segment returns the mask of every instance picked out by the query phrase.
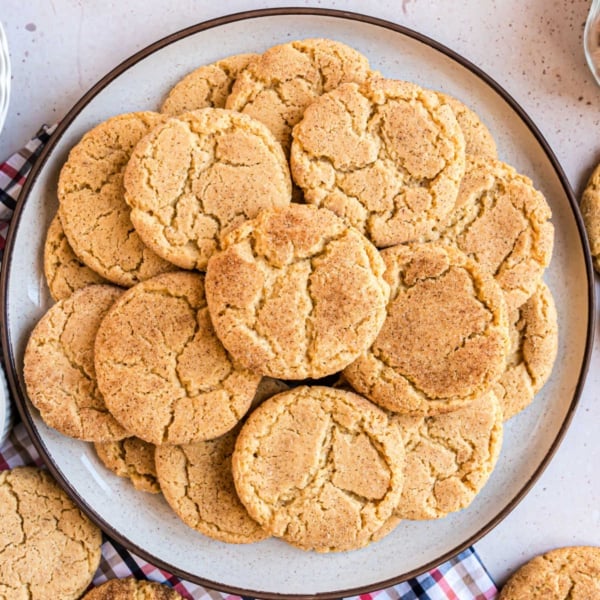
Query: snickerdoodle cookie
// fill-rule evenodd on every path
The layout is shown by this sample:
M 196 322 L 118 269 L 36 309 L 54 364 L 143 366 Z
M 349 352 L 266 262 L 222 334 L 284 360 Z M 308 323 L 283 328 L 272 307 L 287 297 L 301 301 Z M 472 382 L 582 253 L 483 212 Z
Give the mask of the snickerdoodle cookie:
M 259 58 L 258 54 L 249 53 L 236 55 L 228 57 L 211 64 L 201 66 L 185 76 L 171 89 L 159 112 L 173 116 L 201 108 L 209 107 L 218 108 L 224 108 L 226 100 L 238 75 L 248 64 L 252 60 Z
M 477 114 L 462 102 L 456 98 L 447 94 L 439 93 L 441 99 L 452 108 L 463 133 L 465 141 L 465 153 L 478 156 L 486 156 L 492 158 L 497 158 L 497 150 L 496 143 L 490 131 L 481 120 Z
M 91 284 L 108 283 L 105 279 L 81 262 L 74 253 L 65 235 L 57 214 L 51 222 L 46 235 L 44 250 L 44 271 L 50 294 L 55 301 L 66 299 L 76 290 Z
M 287 156 L 291 142 L 291 132 L 294 125 L 299 122 L 306 108 L 314 99 L 344 83 L 365 81 L 370 72 L 368 60 L 356 50 L 338 41 L 316 38 L 290 42 L 272 47 L 240 72 L 226 102 L 226 108 L 245 113 L 265 124 L 281 144 Z
M 508 315 L 503 293 L 492 277 L 477 263 L 455 248 L 435 243 L 394 246 L 381 252 L 386 265 L 385 277 L 391 288 L 386 321 L 373 345 L 343 372 L 355 390 L 391 411 L 429 416 L 457 409 L 470 403 L 492 387 L 504 370 L 509 347 Z
M 486 483 L 497 461 L 502 444 L 503 418 L 499 401 L 493 392 L 488 392 L 464 407 L 452 412 L 431 417 L 400 415 L 395 416 L 395 421 L 400 427 L 405 446 L 406 459 L 405 468 L 405 482 L 401 499 L 395 511 L 395 516 L 408 519 L 436 519 L 467 507 Z
M 269 536 L 249 515 L 236 493 L 231 468 L 231 458 L 239 430 L 238 426 L 231 431 L 216 439 L 179 446 L 159 446 L 156 451 L 156 464 L 160 485 L 166 500 L 184 523 L 210 537 L 227 543 L 250 543 L 262 540 Z
M 263 124 L 245 115 L 222 109 L 207 108 L 177 116 L 157 127 L 135 147 L 125 173 L 125 199 L 131 207 L 131 220 L 143 241 L 162 257 L 183 268 L 205 270 L 208 259 L 220 246 L 220 237 L 245 219 L 254 218 L 260 210 L 287 206 L 291 199 L 291 181 L 288 164 L 278 143 Z
M 357 394 L 320 386 L 302 386 L 272 397 L 254 411 L 243 426 L 237 440 L 232 460 L 234 482 L 240 498 L 253 518 L 271 533 L 303 549 L 313 549 L 319 552 L 344 551 L 362 547 L 372 541 L 397 506 L 403 487 L 404 451 L 400 430 L 384 412 Z
M 558 345 L 558 336 L 557 313 L 553 297 L 545 283 L 541 282 L 536 291 L 525 304 L 509 313 L 511 347 L 505 371 L 493 388 L 501 402 L 505 421 L 528 406 L 550 376 L 557 353 Z
M 143 282 L 123 293 L 102 322 L 96 336 L 95 361 L 98 385 L 110 410 L 131 434 L 153 444 L 183 444 L 218 437 L 233 428 L 249 408 L 261 377 L 238 366 L 227 353 L 215 335 L 209 316 L 204 293 L 204 277 L 187 271 L 163 274 Z
M 269 398 L 277 394 L 288 390 L 290 386 L 283 381 L 269 377 L 263 377 L 258 386 L 250 408 L 253 409 Z
M 62 434 L 87 441 L 112 441 L 121 439 L 129 435 L 108 410 L 97 384 L 94 363 L 94 345 L 96 334 L 102 320 L 123 290 L 111 285 L 90 285 L 75 292 L 68 298 L 53 305 L 38 323 L 30 335 L 24 357 L 24 377 L 29 398 L 40 413 L 43 420 Z
M 434 229 L 454 207 L 465 164 L 464 137 L 453 111 L 437 94 L 408 82 L 372 77 L 363 84 L 346 84 L 320 97 L 308 107 L 302 119 L 294 129 L 290 163 L 295 183 L 303 190 L 306 202 L 331 209 L 361 231 L 379 248 L 405 242 L 430 240 Z
M 72 600 L 79 598 L 91 581 L 100 561 L 102 537 L 100 529 L 88 520 L 46 470 L 30 467 L 20 467 L 0 472 L 0 598 L 20 600 L 45 600 L 49 598 Z
M 553 247 L 554 229 L 550 221 L 551 211 L 543 195 L 535 189 L 530 179 L 517 173 L 513 167 L 491 158 L 468 156 L 465 175 L 461 184 L 456 206 L 441 229 L 441 240 L 455 245 L 478 262 L 495 277 L 505 294 L 509 310 L 520 306 L 534 293 L 543 274 L 550 261 Z
M 121 286 L 129 287 L 140 281 L 175 268 L 144 245 L 135 231 L 130 219 L 130 210 L 124 199 L 123 172 L 135 145 L 154 127 L 163 122 L 168 117 L 152 112 L 139 112 L 119 115 L 101 123 L 86 133 L 78 144 L 72 149 L 66 162 L 61 171 L 58 184 L 59 214 L 64 231 L 75 254 L 89 267 L 107 279 Z
M 582 194 L 580 207 L 588 238 L 594 266 L 597 271 L 600 272 L 600 163 L 594 170 L 591 175 Z
M 600 547 L 590 546 L 574 546 L 555 549 L 532 559 L 515 572 L 502 589 L 497 600 L 597 600 L 600 596 Z
M 244 223 L 224 238 L 224 249 L 209 260 L 206 278 L 207 301 L 217 335 L 232 355 L 248 368 L 261 374 L 283 379 L 317 378 L 337 372 L 357 358 L 374 340 L 385 318 L 389 288 L 383 277 L 384 264 L 376 248 L 361 234 L 330 211 L 312 206 L 293 204 L 284 210 L 262 212 L 257 218 Z
M 181 600 L 183 597 L 173 589 L 166 585 L 155 582 L 143 580 L 138 580 L 129 577 L 127 578 L 110 580 L 101 585 L 90 590 L 81 600 Z
M 97 455 L 105 466 L 118 476 L 129 479 L 137 490 L 153 493 L 160 493 L 160 486 L 158 482 L 154 460 L 155 446 L 136 437 L 129 437 L 115 442 L 98 443 L 94 444 Z

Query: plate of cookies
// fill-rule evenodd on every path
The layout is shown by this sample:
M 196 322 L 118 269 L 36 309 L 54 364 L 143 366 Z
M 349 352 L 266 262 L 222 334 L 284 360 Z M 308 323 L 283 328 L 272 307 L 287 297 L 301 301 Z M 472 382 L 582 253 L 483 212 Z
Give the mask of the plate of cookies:
M 591 264 L 579 212 L 564 174 L 540 132 L 512 98 L 476 66 L 436 42 L 397 25 L 361 15 L 316 9 L 273 9 L 238 14 L 197 25 L 157 42 L 121 64 L 83 97 L 60 124 L 29 179 L 11 229 L 2 276 L 5 359 L 22 418 L 50 469 L 75 501 L 105 532 L 149 561 L 208 588 L 263 598 L 341 597 L 381 589 L 432 568 L 479 539 L 507 515 L 532 486 L 556 450 L 574 412 L 588 364 L 594 320 Z

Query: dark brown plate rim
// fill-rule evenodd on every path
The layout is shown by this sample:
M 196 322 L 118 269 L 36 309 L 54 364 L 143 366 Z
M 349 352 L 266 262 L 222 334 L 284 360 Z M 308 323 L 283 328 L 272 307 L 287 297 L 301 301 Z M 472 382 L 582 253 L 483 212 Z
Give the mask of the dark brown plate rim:
M 568 412 L 555 439 L 540 465 L 521 489 L 502 511 L 461 544 L 419 568 L 382 581 L 350 589 L 308 595 L 265 592 L 242 589 L 206 579 L 179 569 L 145 551 L 124 537 L 102 518 L 90 509 L 53 462 L 34 425 L 27 403 L 25 391 L 20 387 L 15 358 L 6 326 L 2 328 L 2 346 L 10 387 L 26 429 L 48 468 L 82 510 L 110 536 L 126 548 L 153 564 L 182 578 L 209 588 L 246 597 L 251 596 L 276 600 L 307 600 L 314 597 L 324 600 L 358 595 L 393 586 L 429 570 L 451 558 L 473 544 L 502 521 L 523 498 L 548 465 L 570 424 L 582 391 L 592 352 L 595 317 L 594 280 L 591 257 L 583 223 L 574 194 L 563 170 L 546 140 L 528 115 L 504 88 L 478 67 L 451 49 L 424 35 L 392 22 L 358 13 L 329 9 L 289 7 L 246 11 L 212 19 L 176 32 L 148 46 L 124 61 L 95 84 L 72 108 L 60 123 L 35 164 L 21 193 L 8 235 L 0 284 L 3 324 L 8 322 L 6 295 L 9 269 L 7 265 L 12 259 L 12 250 L 23 207 L 34 183 L 56 144 L 78 114 L 94 97 L 123 72 L 151 54 L 179 40 L 202 31 L 237 21 L 274 16 L 306 15 L 357 21 L 397 32 L 431 47 L 468 69 L 501 96 L 518 115 L 534 136 L 544 151 L 559 179 L 573 211 L 584 253 L 588 294 L 588 319 L 585 351 L 577 383 Z

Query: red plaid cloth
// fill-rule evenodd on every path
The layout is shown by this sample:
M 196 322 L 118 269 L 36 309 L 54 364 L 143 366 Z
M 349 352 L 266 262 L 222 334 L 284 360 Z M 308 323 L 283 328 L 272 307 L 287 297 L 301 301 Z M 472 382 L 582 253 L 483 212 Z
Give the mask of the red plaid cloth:
M 469 548 L 440 566 L 416 578 L 387 589 L 355 597 L 352 600 L 441 600 L 491 600 L 497 596 L 497 588 L 473 549 Z M 151 564 L 127 550 L 115 541 L 105 537 L 103 542 L 101 563 L 91 585 L 98 585 L 110 579 L 131 576 L 167 584 L 179 592 L 184 598 L 210 600 L 243 600 L 235 596 L 214 591 L 181 579 Z M 9 223 L 24 182 L 33 164 L 55 127 L 44 126 L 24 148 L 0 165 L 0 258 L 2 255 Z M 43 461 L 38 454 L 22 423 L 17 423 L 6 442 L 0 448 L 0 471 L 23 465 L 34 465 L 43 466 Z

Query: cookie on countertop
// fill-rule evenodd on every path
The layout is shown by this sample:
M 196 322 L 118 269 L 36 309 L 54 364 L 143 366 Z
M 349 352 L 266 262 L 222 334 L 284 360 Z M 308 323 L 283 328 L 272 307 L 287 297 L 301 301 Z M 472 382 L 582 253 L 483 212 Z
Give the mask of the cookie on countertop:
M 264 211 L 255 219 L 245 222 L 223 239 L 225 248 L 210 259 L 206 277 L 207 300 L 215 330 L 228 351 L 250 370 L 276 378 L 287 379 L 319 378 L 339 371 L 366 350 L 375 338 L 384 321 L 389 290 L 383 276 L 384 264 L 376 248 L 363 236 L 330 211 L 312 206 L 294 204 L 280 211 Z
M 291 132 L 294 125 L 299 122 L 306 108 L 314 99 L 344 83 L 364 81 L 370 73 L 368 59 L 356 50 L 338 41 L 318 38 L 295 41 L 271 47 L 239 73 L 231 93 L 226 102 L 226 108 L 245 113 L 264 123 L 280 142 L 287 156 L 291 142 Z
M 160 484 L 165 499 L 185 524 L 212 538 L 225 542 L 240 544 L 257 542 L 270 536 L 256 521 L 251 518 L 236 494 L 231 468 L 231 458 L 240 427 L 238 426 L 231 431 L 216 439 L 179 446 L 163 446 L 157 447 L 155 460 Z
M 95 443 L 94 448 L 99 458 L 106 467 L 118 476 L 129 479 L 137 490 L 152 493 L 160 493 L 161 489 L 157 477 L 156 468 L 154 458 L 155 446 L 135 437 L 129 437 L 115 442 Z
M 179 600 L 183 597 L 173 589 L 166 585 L 155 582 L 143 580 L 137 580 L 131 577 L 120 579 L 112 579 L 92 589 L 80 599 L 83 600 Z
M 437 92 L 442 98 L 452 109 L 465 138 L 465 153 L 470 155 L 483 156 L 493 158 L 497 158 L 497 150 L 496 143 L 491 133 L 475 112 L 458 99 L 450 95 Z
M 580 207 L 588 238 L 593 262 L 596 271 L 600 272 L 600 163 L 592 173 L 587 183 L 581 198 Z
M 363 232 L 378 247 L 386 247 L 400 243 L 432 240 L 434 230 L 454 207 L 465 166 L 464 136 L 452 109 L 435 93 L 408 82 L 371 77 L 362 85 L 351 83 L 343 85 L 319 98 L 308 107 L 301 121 L 294 127 L 290 163 L 294 181 L 303 191 L 306 202 L 330 209 Z
M 291 181 L 288 164 L 278 143 L 263 124 L 245 115 L 222 109 L 207 108 L 177 116 L 157 127 L 136 146 L 124 174 L 125 199 L 131 208 L 131 220 L 143 241 L 162 257 L 183 268 L 205 270 L 208 259 L 220 246 L 221 236 L 244 220 L 255 217 L 260 210 L 287 206 L 291 199 Z
M 53 305 L 39 321 L 29 337 L 24 356 L 24 377 L 28 396 L 41 415 L 45 423 L 65 435 L 87 441 L 107 442 L 122 439 L 129 435 L 108 410 L 97 384 L 94 362 L 94 348 L 95 338 L 102 319 L 124 291 L 112 285 L 90 285 L 75 292 L 68 298 Z
M 515 309 L 509 314 L 511 347 L 507 362 L 506 369 L 494 387 L 495 392 L 501 402 L 505 421 L 527 407 L 549 378 L 557 355 L 558 345 L 558 328 L 556 307 L 551 292 L 544 282 L 540 282 L 536 292 L 519 309 Z
M 465 407 L 452 412 L 431 417 L 396 415 L 393 421 L 399 425 L 405 445 L 405 482 L 401 499 L 395 511 L 395 516 L 404 519 L 436 519 L 467 507 L 487 482 L 495 466 L 501 449 L 503 433 L 503 417 L 500 404 L 494 392 L 488 392 Z
M 440 231 L 441 239 L 456 246 L 477 261 L 493 275 L 504 291 L 509 310 L 519 307 L 534 293 L 551 258 L 554 236 L 550 207 L 541 192 L 535 189 L 530 179 L 517 173 L 513 167 L 499 161 L 484 157 L 468 156 L 466 169 L 455 207 Z
M 75 291 L 88 285 L 95 284 L 109 283 L 108 281 L 80 261 L 74 253 L 65 235 L 57 214 L 51 222 L 46 235 L 44 250 L 44 272 L 50 293 L 54 301 L 66 299 Z
M 249 53 L 230 56 L 211 64 L 201 66 L 185 76 L 171 89 L 163 103 L 159 112 L 172 116 L 198 109 L 207 107 L 224 108 L 226 100 L 238 75 L 248 64 L 252 60 L 256 59 L 261 55 Z
M 125 287 L 129 287 L 140 281 L 175 268 L 144 245 L 135 231 L 130 218 L 130 209 L 124 200 L 123 173 L 134 147 L 152 128 L 165 121 L 166 116 L 151 112 L 138 112 L 119 115 L 101 123 L 86 133 L 70 152 L 67 161 L 61 170 L 58 183 L 59 215 L 66 236 L 75 254 L 89 267 L 110 281 Z
M 270 398 L 253 412 L 243 426 L 237 440 L 232 460 L 233 476 L 238 495 L 252 517 L 271 533 L 302 549 L 322 552 L 345 551 L 363 547 L 375 539 L 398 503 L 404 481 L 404 451 L 400 430 L 384 412 L 357 394 L 320 386 L 301 386 Z
M 236 364 L 215 335 L 208 312 L 204 292 L 204 277 L 200 274 L 180 271 L 161 275 L 143 282 L 124 292 L 101 323 L 95 342 L 95 362 L 98 385 L 110 410 L 131 434 L 153 444 L 184 444 L 217 437 L 232 429 L 248 410 L 261 377 Z
M 0 597 L 8 599 L 38 599 L 55 598 L 63 600 L 75 600 L 80 597 L 91 581 L 100 563 L 102 538 L 101 530 L 84 515 L 46 470 L 33 467 L 19 467 L 0 472 L 0 584 Z
M 600 598 L 600 547 L 590 546 L 574 546 L 560 548 L 547 552 L 532 559 L 516 571 L 502 588 L 497 600 L 595 600 Z
M 387 267 L 385 277 L 391 288 L 391 296 L 387 309 L 387 317 L 380 333 L 370 348 L 344 370 L 344 374 L 353 388 L 381 406 L 395 412 L 429 416 L 451 411 L 467 405 L 490 389 L 502 374 L 510 346 L 507 309 L 503 293 L 494 279 L 477 263 L 455 248 L 432 242 L 424 244 L 400 245 L 383 250 L 381 254 Z

